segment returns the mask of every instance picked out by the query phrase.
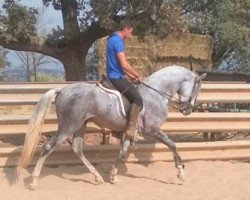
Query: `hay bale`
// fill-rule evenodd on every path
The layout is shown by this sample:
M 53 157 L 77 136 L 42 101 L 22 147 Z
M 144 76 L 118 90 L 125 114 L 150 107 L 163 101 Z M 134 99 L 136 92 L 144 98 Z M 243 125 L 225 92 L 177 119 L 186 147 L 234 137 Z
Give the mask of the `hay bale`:
M 166 38 L 162 40 L 158 40 L 152 37 L 145 37 L 142 39 L 135 36 L 128 41 L 126 41 L 126 53 L 128 60 L 132 66 L 142 73 L 145 77 L 157 70 L 168 65 L 172 65 L 174 64 L 179 65 L 190 68 L 190 62 L 192 62 L 192 66 L 194 70 L 200 69 L 200 66 L 205 66 L 205 69 L 212 69 L 212 64 L 211 57 L 213 49 L 213 40 L 210 36 L 182 33 L 183 34 L 170 35 Z M 106 45 L 107 41 L 107 37 L 102 39 L 101 39 L 99 52 L 100 58 L 100 64 L 99 71 L 101 74 L 105 72 Z

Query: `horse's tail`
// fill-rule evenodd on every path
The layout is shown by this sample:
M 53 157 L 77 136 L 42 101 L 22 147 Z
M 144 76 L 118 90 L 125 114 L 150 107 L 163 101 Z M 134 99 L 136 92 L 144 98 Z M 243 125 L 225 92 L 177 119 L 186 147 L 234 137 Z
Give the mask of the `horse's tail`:
M 42 96 L 39 101 L 34 112 L 33 113 L 31 119 L 30 119 L 28 128 L 25 139 L 24 145 L 19 162 L 19 166 L 24 168 L 27 167 L 34 153 L 39 139 L 42 126 L 44 123 L 45 116 L 48 109 L 51 105 L 54 95 L 59 93 L 60 89 L 51 89 Z

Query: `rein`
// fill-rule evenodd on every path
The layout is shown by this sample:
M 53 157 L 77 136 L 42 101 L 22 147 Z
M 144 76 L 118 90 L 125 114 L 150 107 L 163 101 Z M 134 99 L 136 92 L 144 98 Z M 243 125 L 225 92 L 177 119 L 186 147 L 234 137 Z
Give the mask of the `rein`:
M 151 86 L 143 82 L 139 82 L 139 84 L 136 84 L 137 87 L 141 84 L 153 90 L 159 94 L 164 98 L 169 98 L 167 99 L 171 98 L 170 99 L 172 98 L 176 100 L 177 101 L 172 101 L 176 104 L 180 105 L 184 105 L 193 108 L 191 109 L 195 109 L 201 105 L 199 104 L 195 106 L 193 106 L 188 102 L 181 101 L 181 100 L 177 98 L 172 95 L 166 93 Z M 130 86 L 128 87 L 123 91 L 119 93 L 123 94 L 122 95 L 128 90 Z M 176 109 L 180 109 L 172 105 L 169 105 L 172 107 Z M 116 102 L 112 103 L 111 107 L 113 107 L 113 105 L 117 102 L 115 101 Z
M 184 102 L 175 97 L 164 92 L 152 87 L 149 85 L 143 82 L 140 82 L 140 83 L 149 88 L 153 90 L 158 93 L 165 98 L 167 97 L 172 98 L 178 101 L 174 103 L 178 104 L 185 104 L 189 106 L 191 106 L 190 103 Z
M 190 103 L 184 102 L 175 97 L 164 92 L 152 87 L 149 85 L 143 82 L 139 82 L 143 85 L 153 90 L 162 96 L 164 97 L 162 98 L 166 98 L 166 97 L 175 99 L 177 101 L 174 101 L 175 104 L 182 105 L 180 104 L 191 107 L 193 109 L 195 109 L 201 105 L 202 104 L 198 104 L 194 106 L 193 107 Z M 176 109 L 179 109 L 175 107 L 176 106 L 170 105 L 172 107 Z

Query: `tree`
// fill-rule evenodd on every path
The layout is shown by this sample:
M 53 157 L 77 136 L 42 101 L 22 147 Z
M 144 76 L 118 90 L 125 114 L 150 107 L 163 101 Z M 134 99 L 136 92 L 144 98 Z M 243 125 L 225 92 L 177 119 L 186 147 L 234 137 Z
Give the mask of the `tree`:
M 4 48 L 0 47 L 0 81 L 2 81 L 2 72 L 3 68 L 9 65 L 9 63 L 6 57 L 7 52 Z
M 7 51 L 4 49 L 0 47 L 0 70 L 8 65 L 8 62 L 6 57 Z
M 218 66 L 223 60 L 233 52 L 237 53 L 238 57 L 241 61 L 241 68 L 248 66 L 249 68 L 249 58 L 250 54 L 249 49 L 249 40 L 247 43 L 247 29 L 250 25 L 249 23 L 250 15 L 250 2 L 247 0 L 173 0 L 174 4 L 179 4 L 183 9 L 183 15 L 185 15 L 189 22 L 189 28 L 191 32 L 196 33 L 203 34 L 207 34 L 211 35 L 214 39 L 214 49 L 212 57 L 214 66 Z
M 18 0 L 5 0 L 3 7 L 6 13 L 0 20 L 1 29 L 0 32 L 0 45 L 6 48 L 14 50 L 38 52 L 55 58 L 59 60 L 63 63 L 65 70 L 65 74 L 66 80 L 86 80 L 86 69 L 85 60 L 89 49 L 96 40 L 110 34 L 114 31 L 117 24 L 114 18 L 118 18 L 122 15 L 130 16 L 134 21 L 137 27 L 136 32 L 141 35 L 150 34 L 164 36 L 172 32 L 182 30 L 183 20 L 178 20 L 179 14 L 169 6 L 168 1 L 158 0 L 127 0 L 129 1 L 120 0 L 43 0 L 44 6 L 53 6 L 55 10 L 60 10 L 62 13 L 63 27 L 56 27 L 50 34 L 43 38 L 39 37 L 37 33 L 36 27 L 38 11 L 36 8 L 29 8 L 20 4 Z
M 20 67 L 25 68 L 26 72 L 27 81 L 32 81 L 37 82 L 38 70 L 47 65 L 55 64 L 60 65 L 55 60 L 50 57 L 43 54 L 35 53 L 36 52 L 22 51 L 14 51 L 14 53 L 17 57 L 21 63 Z M 45 16 L 46 8 L 44 7 L 37 9 L 38 13 L 36 17 L 36 31 L 38 32 L 37 36 L 41 37 L 47 33 L 45 32 L 48 32 L 47 28 L 43 23 L 42 18 Z
M 98 75 L 99 59 L 99 41 L 96 41 L 91 47 L 89 50 L 88 54 L 85 61 L 86 65 L 87 77 L 88 80 L 98 80 L 99 76 Z
M 24 67 L 26 71 L 27 77 L 27 81 L 29 81 L 34 80 L 36 83 L 37 79 L 37 76 L 39 68 L 48 64 L 50 64 L 54 62 L 51 58 L 42 54 L 35 53 L 33 52 L 15 51 L 15 53 L 20 60 L 22 64 L 21 68 L 22 67 Z

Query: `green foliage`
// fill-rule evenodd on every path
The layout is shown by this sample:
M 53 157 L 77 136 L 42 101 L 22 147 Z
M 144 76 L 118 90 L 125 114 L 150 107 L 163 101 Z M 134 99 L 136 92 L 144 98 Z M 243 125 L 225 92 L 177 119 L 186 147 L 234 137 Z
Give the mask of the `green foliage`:
M 249 73 L 250 73 L 250 42 L 246 43 L 248 44 L 244 44 L 238 48 L 238 51 L 237 52 L 239 56 L 241 63 L 241 71 L 245 71 Z
M 85 61 L 86 65 L 87 75 L 87 79 L 90 80 L 98 80 L 99 76 L 98 72 L 99 62 L 99 41 L 96 41 L 89 50 L 88 54 Z
M 6 57 L 7 51 L 4 49 L 0 47 L 0 69 L 1 69 L 7 66 L 8 64 L 7 58 Z
M 3 48 L 0 46 L 0 81 L 4 81 L 2 79 L 2 69 L 7 66 L 9 65 L 9 63 L 6 57 L 7 51 Z
M 224 57 L 225 53 L 229 53 L 234 51 L 240 53 L 240 56 L 243 61 L 248 58 L 244 56 L 248 55 L 245 47 L 247 42 L 247 28 L 249 21 L 248 22 L 250 15 L 249 11 L 250 7 L 250 2 L 247 0 L 181 0 L 177 0 L 173 2 L 175 2 L 182 6 L 184 10 L 183 12 L 188 19 L 191 32 L 195 33 L 204 34 L 208 34 L 213 36 L 215 42 L 214 45 L 214 51 L 213 55 L 214 65 L 218 66 L 221 61 Z M 242 62 L 243 65 L 246 62 Z
M 137 35 L 146 35 L 151 34 L 164 37 L 170 33 L 177 31 L 183 31 L 186 26 L 185 21 L 181 15 L 180 17 L 180 9 L 172 6 L 173 4 L 165 3 L 161 0 L 156 0 L 152 1 L 146 0 L 131 0 L 127 1 L 121 0 L 101 0 L 103 1 L 95 0 L 81 0 L 77 1 L 73 0 L 73 2 L 77 2 L 78 14 L 77 18 L 80 26 L 80 31 L 86 31 L 93 23 L 97 22 L 103 29 L 110 30 L 115 30 L 117 24 L 113 18 L 116 15 L 124 15 L 128 16 L 133 19 L 136 26 L 135 31 Z M 58 39 L 62 40 L 63 36 L 63 32 L 61 28 L 57 27 L 50 35 L 49 39 L 50 43 L 54 39 Z M 48 6 L 53 5 L 57 9 L 61 9 L 60 5 L 60 1 L 50 0 L 43 0 L 44 4 Z
M 219 64 L 227 52 L 229 53 L 235 51 L 239 54 L 242 60 L 242 64 L 247 65 L 246 59 L 249 57 L 249 51 L 246 42 L 246 31 L 249 24 L 249 0 L 125 0 L 43 0 L 44 5 L 48 6 L 52 6 L 57 10 L 61 10 L 64 27 L 56 27 L 51 33 L 40 40 L 36 40 L 37 34 L 36 26 L 38 10 L 21 5 L 18 0 L 5 0 L 3 8 L 6 12 L 0 12 L 0 43 L 12 48 L 22 50 L 22 46 L 18 46 L 17 43 L 22 43 L 30 44 L 32 50 L 49 55 L 60 60 L 64 65 L 66 73 L 70 71 L 74 71 L 73 68 L 85 68 L 84 70 L 76 70 L 76 74 L 70 73 L 71 77 L 66 76 L 68 80 L 82 79 L 86 74 L 79 76 L 79 71 L 86 72 L 86 68 L 83 64 L 87 51 L 94 42 L 101 37 L 109 34 L 116 29 L 117 24 L 113 19 L 115 15 L 123 15 L 130 16 L 134 21 L 136 25 L 135 31 L 137 35 L 156 35 L 161 37 L 165 37 L 171 33 L 188 31 L 187 22 L 189 28 L 193 33 L 206 34 L 213 36 L 215 42 L 214 49 L 213 58 L 215 66 Z M 74 67 L 70 66 L 71 60 L 74 57 Z M 6 41 L 10 43 L 16 41 L 13 45 L 6 44 Z M 37 46 L 33 44 L 40 43 Z M 50 51 L 45 50 L 50 49 Z
M 54 76 L 46 73 L 40 72 L 38 72 L 36 76 L 36 82 L 61 82 L 65 81 L 64 77 L 62 76 Z M 34 76 L 33 79 L 30 81 L 34 82 Z
M 29 8 L 25 6 L 20 5 L 14 1 L 6 1 L 7 3 L 3 5 L 3 7 L 6 11 L 6 15 L 0 17 L 1 30 L 2 29 L 0 32 L 1 33 L 0 38 L 1 36 L 10 41 L 13 41 L 28 42 L 32 40 L 32 38 L 36 36 L 36 28 L 37 18 L 36 18 L 38 13 L 36 9 L 34 8 Z

